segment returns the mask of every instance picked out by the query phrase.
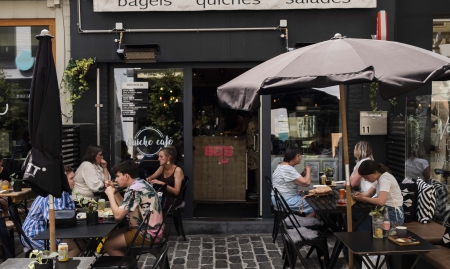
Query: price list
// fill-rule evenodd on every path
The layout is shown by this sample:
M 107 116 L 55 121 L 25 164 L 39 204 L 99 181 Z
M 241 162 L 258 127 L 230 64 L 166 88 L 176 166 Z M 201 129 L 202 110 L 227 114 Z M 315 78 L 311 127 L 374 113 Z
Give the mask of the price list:
M 135 118 L 142 117 L 148 117 L 148 82 L 123 82 L 122 93 L 122 117 L 131 117 Z

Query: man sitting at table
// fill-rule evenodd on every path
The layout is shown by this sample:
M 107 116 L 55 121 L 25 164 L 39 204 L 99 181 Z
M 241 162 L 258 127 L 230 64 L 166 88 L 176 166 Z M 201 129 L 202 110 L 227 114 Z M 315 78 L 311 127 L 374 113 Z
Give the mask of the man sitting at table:
M 31 244 L 34 249 L 43 250 L 45 249 L 45 244 L 43 240 L 33 240 L 33 238 L 47 229 L 47 222 L 49 218 L 48 195 L 47 197 L 37 196 L 32 205 L 22 227 L 24 232 L 29 239 Z M 63 192 L 61 198 L 54 198 L 54 204 L 55 210 L 70 210 L 75 208 L 74 202 L 71 198 L 69 193 Z M 67 243 L 69 248 L 69 257 L 77 257 L 80 253 L 80 252 L 74 241 L 70 239 L 57 239 L 56 242 L 58 244 L 62 242 Z M 66 175 L 71 189 L 73 189 L 75 184 L 75 178 L 73 169 L 69 166 L 65 166 Z M 23 238 L 22 237 L 22 242 L 25 247 L 31 249 Z M 78 241 L 79 245 L 83 245 L 82 241 Z
M 138 166 L 135 162 L 130 160 L 121 163 L 112 168 L 112 172 L 116 175 L 116 182 L 120 188 L 128 188 L 123 198 L 110 182 L 105 183 L 107 187 L 105 192 L 107 195 L 111 204 L 111 208 L 116 220 L 122 220 L 129 212 L 130 216 L 129 226 L 115 231 L 110 234 L 105 242 L 104 249 L 107 254 L 111 256 L 122 256 L 126 254 L 126 249 L 130 244 L 139 226 L 144 219 L 147 213 L 151 214 L 148 222 L 135 240 L 134 245 L 141 245 L 144 240 L 145 244 L 149 244 L 156 236 L 155 243 L 158 243 L 162 237 L 163 229 L 162 227 L 157 235 L 157 233 L 163 218 L 161 205 L 156 192 L 150 184 L 145 180 L 138 178 L 139 172 Z M 145 239 L 144 238 L 145 228 L 147 232 Z

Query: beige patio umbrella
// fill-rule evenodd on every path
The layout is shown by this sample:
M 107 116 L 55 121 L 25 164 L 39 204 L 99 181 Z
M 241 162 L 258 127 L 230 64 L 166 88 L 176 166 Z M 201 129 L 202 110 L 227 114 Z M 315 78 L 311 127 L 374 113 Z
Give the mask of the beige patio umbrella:
M 450 59 L 439 54 L 406 44 L 395 42 L 376 40 L 346 38 L 337 33 L 332 39 L 279 55 L 257 66 L 218 88 L 218 96 L 221 106 L 227 108 L 250 111 L 259 107 L 259 95 L 266 95 L 293 92 L 304 89 L 321 88 L 340 85 L 340 102 L 343 138 L 347 201 L 350 201 L 349 164 L 346 112 L 344 93 L 344 84 L 379 82 L 380 94 L 385 100 L 406 93 L 424 85 L 429 82 L 450 80 Z M 347 203 L 348 232 L 352 232 L 351 203 Z M 353 268 L 353 258 L 350 252 L 350 268 Z

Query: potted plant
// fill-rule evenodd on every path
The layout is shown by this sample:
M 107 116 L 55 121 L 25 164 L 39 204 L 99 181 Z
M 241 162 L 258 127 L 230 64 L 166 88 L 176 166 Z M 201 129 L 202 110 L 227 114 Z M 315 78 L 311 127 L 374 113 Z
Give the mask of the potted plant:
M 30 254 L 29 258 L 32 259 L 33 257 L 33 260 L 29 263 L 28 268 L 31 269 L 52 269 L 53 267 L 53 258 L 57 257 L 59 253 L 47 251 L 33 250 Z M 44 254 L 49 254 L 45 257 L 44 259 Z
M 75 60 L 71 59 L 68 64 L 64 72 L 64 76 L 62 80 L 63 86 L 63 90 L 61 93 L 61 95 L 69 94 L 69 98 L 67 99 L 67 103 L 73 106 L 76 100 L 80 99 L 82 94 L 89 89 L 87 81 L 91 79 L 96 74 L 91 75 L 94 69 L 95 63 L 93 59 L 89 58 L 90 59 Z M 74 112 L 71 110 L 71 114 Z
M 324 169 L 324 173 L 325 173 L 327 177 L 332 177 L 334 173 L 334 169 L 331 167 L 325 167 Z
M 19 179 L 19 175 L 15 173 L 14 173 L 10 175 L 11 183 L 11 184 L 13 187 L 14 192 L 18 192 L 22 191 L 22 179 Z
M 384 219 L 382 213 L 385 207 L 378 208 L 378 205 L 374 210 L 369 213 L 370 216 L 372 216 L 372 225 L 373 237 L 378 239 L 382 239 L 383 237 L 383 223 Z
M 90 200 L 85 198 L 85 196 L 78 198 L 79 191 L 76 188 L 74 191 L 75 197 L 74 201 L 79 203 L 78 204 L 78 205 L 86 210 L 86 215 L 87 225 L 94 225 L 98 224 L 98 202 L 93 199 Z

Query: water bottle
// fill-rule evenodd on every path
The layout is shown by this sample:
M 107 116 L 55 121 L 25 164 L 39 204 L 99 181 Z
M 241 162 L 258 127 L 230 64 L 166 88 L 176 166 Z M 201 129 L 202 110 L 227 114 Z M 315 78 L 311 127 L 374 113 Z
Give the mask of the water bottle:
M 384 211 L 383 229 L 383 237 L 389 237 L 390 227 L 390 219 L 389 215 L 388 210 L 386 207 Z

